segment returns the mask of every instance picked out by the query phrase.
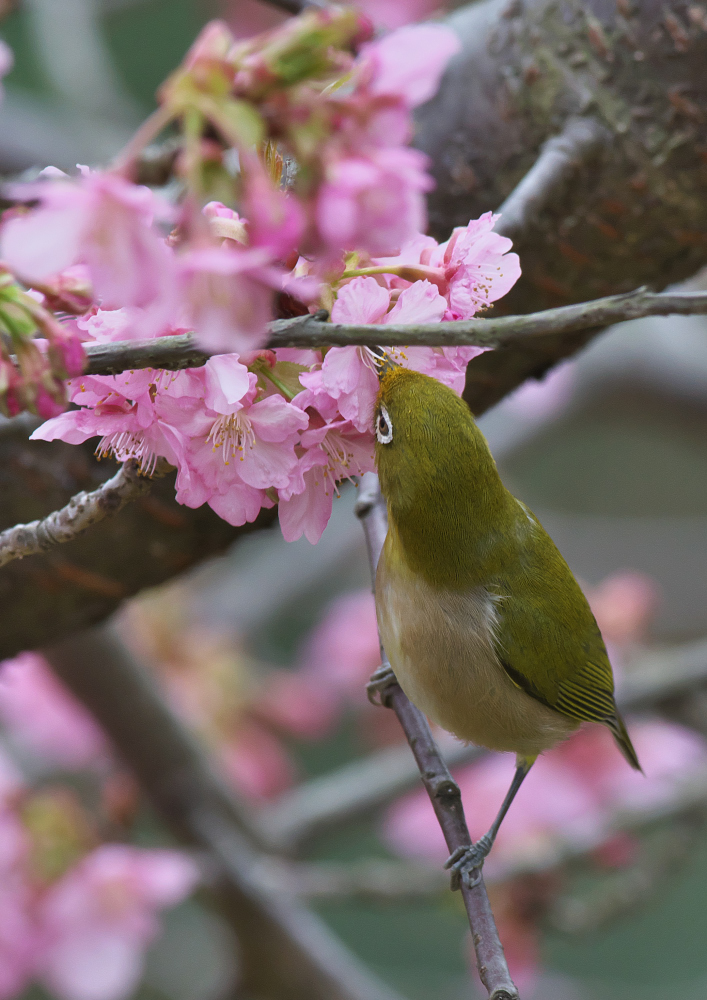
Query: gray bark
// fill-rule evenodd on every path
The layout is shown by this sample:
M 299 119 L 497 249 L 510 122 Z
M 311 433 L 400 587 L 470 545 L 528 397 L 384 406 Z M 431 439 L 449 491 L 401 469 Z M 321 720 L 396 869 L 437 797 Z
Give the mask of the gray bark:
M 657 289 L 692 276 L 707 260 L 707 10 L 703 4 L 657 0 L 488 0 L 456 11 L 448 20 L 462 40 L 463 50 L 449 69 L 437 96 L 419 111 L 416 144 L 431 157 L 437 185 L 429 200 L 431 228 L 437 237 L 447 239 L 450 229 L 499 206 L 533 165 L 544 143 L 576 116 L 595 117 L 611 137 L 606 146 L 583 163 L 557 192 L 554 201 L 515 238 L 524 273 L 522 279 L 495 311 L 524 312 L 630 290 L 645 283 Z

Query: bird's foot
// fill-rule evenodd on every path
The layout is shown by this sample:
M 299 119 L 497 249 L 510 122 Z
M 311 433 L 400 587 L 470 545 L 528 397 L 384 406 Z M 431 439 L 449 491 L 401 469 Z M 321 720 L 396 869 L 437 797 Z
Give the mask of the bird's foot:
M 385 690 L 398 682 L 391 667 L 387 664 L 383 664 L 372 675 L 366 687 L 367 696 L 371 703 L 378 706 L 385 706 Z
M 444 868 L 450 870 L 451 874 L 450 886 L 453 892 L 459 889 L 462 885 L 467 888 L 472 888 L 481 880 L 481 870 L 486 857 L 491 849 L 493 841 L 488 834 L 478 840 L 475 844 L 457 848 L 450 856 L 444 864 Z

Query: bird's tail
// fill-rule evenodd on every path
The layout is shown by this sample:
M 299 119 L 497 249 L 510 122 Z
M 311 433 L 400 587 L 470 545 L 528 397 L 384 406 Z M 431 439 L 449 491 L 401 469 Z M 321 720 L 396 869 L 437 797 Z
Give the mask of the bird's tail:
M 607 720 L 607 724 L 620 751 L 632 768 L 643 773 L 641 766 L 624 722 L 619 713 L 617 711 L 614 716 Z

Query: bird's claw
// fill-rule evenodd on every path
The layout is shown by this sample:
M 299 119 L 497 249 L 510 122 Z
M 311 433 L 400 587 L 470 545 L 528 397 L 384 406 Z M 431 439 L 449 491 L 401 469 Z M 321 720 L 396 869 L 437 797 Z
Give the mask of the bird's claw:
M 450 886 L 452 891 L 456 891 L 462 887 L 471 888 L 481 880 L 481 870 L 486 857 L 491 849 L 492 839 L 487 834 L 474 844 L 458 848 L 450 855 L 443 867 L 451 872 Z
M 384 664 L 373 673 L 366 687 L 367 696 L 369 700 L 373 705 L 385 707 L 385 693 L 386 689 L 398 682 L 392 669 L 389 665 Z

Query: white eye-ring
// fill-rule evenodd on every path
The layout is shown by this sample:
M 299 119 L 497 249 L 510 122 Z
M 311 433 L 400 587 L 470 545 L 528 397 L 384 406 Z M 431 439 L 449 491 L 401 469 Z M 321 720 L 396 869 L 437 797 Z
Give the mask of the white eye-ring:
M 387 409 L 381 404 L 376 420 L 376 435 L 377 439 L 380 444 L 387 444 L 391 442 L 393 438 L 393 427 Z

